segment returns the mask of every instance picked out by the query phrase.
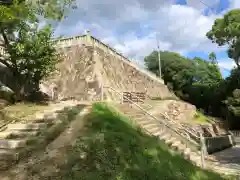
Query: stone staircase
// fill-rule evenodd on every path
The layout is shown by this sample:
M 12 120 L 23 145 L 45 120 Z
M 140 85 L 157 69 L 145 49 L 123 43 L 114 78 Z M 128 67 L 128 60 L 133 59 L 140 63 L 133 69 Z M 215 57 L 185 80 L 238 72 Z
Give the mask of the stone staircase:
M 118 109 L 132 120 L 134 121 L 149 134 L 154 136 L 159 137 L 159 139 L 165 142 L 172 149 L 180 153 L 187 159 L 193 162 L 194 165 L 200 166 L 202 165 L 201 160 L 200 151 L 194 151 L 184 143 L 175 136 L 170 133 L 167 132 L 166 128 L 163 127 L 163 125 L 157 122 L 153 119 L 148 116 L 150 115 L 145 114 L 141 109 L 134 107 L 134 105 L 130 108 L 128 104 L 120 104 L 116 106 L 118 107 Z M 147 111 L 151 110 L 151 107 L 145 107 L 144 109 Z
M 58 123 L 57 119 L 59 112 L 60 112 L 65 109 L 63 108 L 69 107 L 67 108 L 75 107 L 81 104 L 74 102 L 61 102 L 51 109 L 39 114 L 36 114 L 36 118 L 35 120 L 18 122 L 19 123 L 10 123 L 5 126 L 6 127 L 1 128 L 0 135 L 0 170 L 4 170 L 10 166 L 18 161 L 21 157 L 19 157 L 29 145 L 29 141 L 31 141 L 31 138 L 36 137 L 42 132 L 49 129 Z
M 197 149 L 187 143 L 180 137 L 173 133 L 172 133 L 160 123 L 159 123 L 155 120 L 145 113 L 139 108 L 134 105 L 124 104 L 118 104 L 114 106 L 121 112 L 127 116 L 132 120 L 150 135 L 157 137 L 170 147 L 170 149 L 176 152 L 182 154 L 185 159 L 190 161 L 195 165 L 201 167 L 202 167 L 202 163 L 200 147 Z M 240 175 L 240 172 L 238 166 L 237 168 L 232 165 L 221 164 L 221 162 L 217 162 L 214 156 L 210 155 L 206 155 L 205 158 L 205 164 L 204 168 L 217 172 L 224 175 Z M 147 112 L 151 111 L 152 107 L 146 106 L 145 107 L 144 104 L 140 106 L 144 106 L 144 110 L 148 111 Z
M 0 132 L 0 170 L 2 170 L 6 168 L 13 163 L 19 159 L 18 154 L 18 153 L 28 145 L 28 141 L 31 137 L 36 136 L 43 130 L 46 129 L 52 125 L 49 120 L 51 120 L 46 118 L 44 123 L 44 121 L 40 122 L 36 121 L 29 123 L 14 123 L 8 124 L 4 130 Z

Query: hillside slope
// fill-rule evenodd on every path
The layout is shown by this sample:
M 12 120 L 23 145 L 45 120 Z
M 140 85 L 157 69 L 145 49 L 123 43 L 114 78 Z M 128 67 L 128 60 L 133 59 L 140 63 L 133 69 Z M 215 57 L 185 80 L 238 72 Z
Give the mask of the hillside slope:
M 172 180 L 219 180 L 223 179 L 219 175 L 206 171 L 200 169 L 184 159 L 179 155 L 170 152 L 166 145 L 155 138 L 145 134 L 137 127 L 124 117 L 120 115 L 113 109 L 101 104 L 94 104 L 92 114 L 86 118 L 86 129 L 83 134 L 79 136 L 74 147 L 69 153 L 69 157 L 71 157 L 65 166 L 65 172 L 61 175 L 65 180 L 76 179 L 74 180 L 86 179 L 91 180 L 95 179 L 102 180 L 111 179 L 126 180 L 124 179 L 133 180 L 142 179 L 157 180 L 161 179 Z
M 129 180 L 147 179 L 152 180 L 156 179 L 175 180 L 224 180 L 218 175 L 201 169 L 193 165 L 189 162 L 185 160 L 179 155 L 172 153 L 168 150 L 167 146 L 155 138 L 145 134 L 127 119 L 121 116 L 115 111 L 102 104 L 94 104 L 92 110 L 92 112 L 83 119 L 85 120 L 77 119 L 73 123 L 70 128 L 75 129 L 73 138 L 63 141 L 66 145 L 54 147 L 53 146 L 44 153 L 40 153 L 36 154 L 39 160 L 35 161 L 28 160 L 27 162 L 18 165 L 18 169 L 14 169 L 0 176 L 2 180 L 18 180 L 23 174 L 27 175 L 24 179 L 35 180 L 53 179 L 76 180 L 104 180 L 108 179 Z M 21 173 L 16 176 L 8 176 L 17 172 Z M 76 127 L 78 130 L 78 138 L 76 135 Z M 68 134 L 69 129 L 65 131 L 65 135 Z M 82 125 L 84 121 L 85 126 Z M 58 138 L 55 142 L 59 140 Z

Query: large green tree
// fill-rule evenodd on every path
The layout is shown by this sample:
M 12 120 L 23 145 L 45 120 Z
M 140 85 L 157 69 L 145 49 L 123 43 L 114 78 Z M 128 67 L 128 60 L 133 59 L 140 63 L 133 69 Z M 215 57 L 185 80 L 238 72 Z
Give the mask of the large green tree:
M 218 63 L 217 62 L 216 58 L 217 60 L 216 55 L 214 52 L 211 52 L 208 57 L 209 57 L 209 60 L 214 64 Z
M 165 51 L 161 53 L 162 68 L 163 78 L 168 87 L 174 91 L 179 97 L 192 103 L 196 105 L 197 107 L 205 109 L 207 111 L 213 111 L 214 105 L 217 101 L 213 99 L 215 91 L 214 88 L 222 79 L 220 71 L 217 65 L 200 58 L 196 57 L 192 59 L 186 58 L 177 53 Z M 145 57 L 144 61 L 147 69 L 157 74 L 158 76 L 158 66 L 157 51 L 153 51 L 150 55 Z
M 213 25 L 211 30 L 206 34 L 209 39 L 213 41 L 212 42 L 216 43 L 220 46 L 228 45 L 228 56 L 233 59 L 239 69 L 240 67 L 240 9 L 236 9 L 230 11 L 223 16 L 223 18 L 220 18 L 216 19 Z
M 239 123 L 240 115 L 240 98 L 239 94 L 240 84 L 240 9 L 236 9 L 226 13 L 222 18 L 216 19 L 213 25 L 211 30 L 206 34 L 209 39 L 214 43 L 220 46 L 228 46 L 228 50 L 227 50 L 229 58 L 233 59 L 237 67 L 233 69 L 228 77 L 219 84 L 215 91 L 217 92 L 215 98 L 225 103 L 225 107 L 221 109 L 226 118 L 230 121 L 233 127 L 240 127 L 240 121 Z
M 9 68 L 13 75 L 14 79 L 14 86 L 12 87 L 19 97 L 25 93 L 26 86 L 31 87 L 31 91 L 37 91 L 40 81 L 45 77 L 49 75 L 54 71 L 56 63 L 59 61 L 59 57 L 51 41 L 52 35 L 52 28 L 48 25 L 42 28 L 39 27 L 40 19 L 49 20 L 49 19 L 57 21 L 62 19 L 65 15 L 65 11 L 70 7 L 71 1 L 69 0 L 47 0 L 49 1 L 41 0 L 34 1 L 20 0 L 8 0 L 10 1 L 0 2 L 0 28 L 1 46 L 3 50 L 0 55 L 0 62 Z

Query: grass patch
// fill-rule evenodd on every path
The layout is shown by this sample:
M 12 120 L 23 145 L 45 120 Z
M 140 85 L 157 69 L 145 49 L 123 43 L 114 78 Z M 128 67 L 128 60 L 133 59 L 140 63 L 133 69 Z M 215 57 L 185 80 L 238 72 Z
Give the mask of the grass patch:
M 151 180 L 157 180 L 161 179 L 168 180 L 224 180 L 219 175 L 199 168 L 193 165 L 189 162 L 183 159 L 180 155 L 170 153 L 167 146 L 163 142 L 156 138 L 145 134 L 135 125 L 125 117 L 119 114 L 118 112 L 104 104 L 94 104 L 92 111 L 85 119 L 86 124 L 84 130 L 78 138 L 74 146 L 72 146 L 68 152 L 68 160 L 60 169 L 58 177 L 65 180 L 140 180 L 144 179 Z
M 0 113 L 4 116 L 9 118 L 10 119 L 19 120 L 23 119 L 25 120 L 29 118 L 27 117 L 30 117 L 38 112 L 46 110 L 49 106 L 47 105 L 42 104 L 24 103 L 20 103 L 12 105 L 11 105 L 4 108 L 0 110 Z M 6 118 L 5 120 L 7 120 Z
M 197 111 L 193 118 L 190 122 L 196 123 L 199 124 L 208 124 L 212 122 L 209 118 L 202 113 L 198 111 Z

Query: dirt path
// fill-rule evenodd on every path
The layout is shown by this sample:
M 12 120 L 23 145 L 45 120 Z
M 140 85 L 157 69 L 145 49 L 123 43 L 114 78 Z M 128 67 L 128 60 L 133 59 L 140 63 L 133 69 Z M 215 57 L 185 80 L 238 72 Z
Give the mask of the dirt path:
M 87 109 L 84 109 L 76 118 L 76 120 L 72 121 L 68 128 L 57 138 L 50 144 L 46 147 L 45 152 L 38 152 L 33 155 L 25 160 L 19 163 L 7 171 L 0 174 L 0 180 L 31 180 L 60 179 L 53 176 L 59 171 L 59 167 L 65 162 L 68 149 L 70 148 L 72 144 L 79 134 L 79 131 L 83 128 L 84 124 L 83 117 L 87 113 Z

